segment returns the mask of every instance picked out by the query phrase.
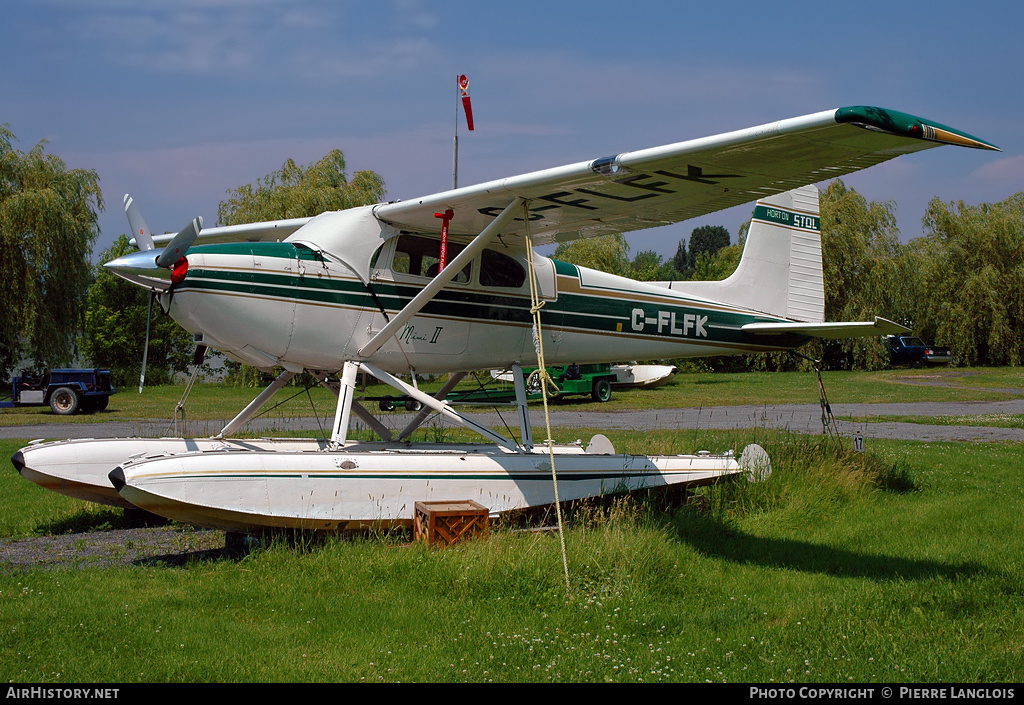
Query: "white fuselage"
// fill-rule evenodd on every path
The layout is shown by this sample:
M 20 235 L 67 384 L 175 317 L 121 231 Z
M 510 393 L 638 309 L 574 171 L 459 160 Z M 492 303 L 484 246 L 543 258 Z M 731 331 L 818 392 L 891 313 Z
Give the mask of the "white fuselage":
M 419 251 L 437 241 L 423 236 L 403 236 L 388 239 L 373 256 L 365 283 L 354 267 L 318 247 L 288 242 L 197 246 L 188 253 L 188 276 L 161 298 L 171 316 L 204 343 L 254 367 L 338 371 L 346 360 L 367 361 L 391 372 L 445 372 L 536 363 L 526 258 L 523 252 L 485 250 L 386 343 L 369 357 L 359 354 L 368 341 L 432 279 L 427 253 Z M 740 333 L 741 324 L 777 318 L 535 255 L 545 359 L 548 364 L 615 362 L 625 360 L 733 354 L 787 348 L 800 341 L 784 337 L 765 339 Z

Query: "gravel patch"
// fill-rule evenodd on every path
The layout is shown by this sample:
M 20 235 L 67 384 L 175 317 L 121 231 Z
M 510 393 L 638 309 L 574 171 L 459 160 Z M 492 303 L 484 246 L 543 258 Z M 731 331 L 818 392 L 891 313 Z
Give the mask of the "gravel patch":
M 191 561 L 216 559 L 226 555 L 224 532 L 184 527 L 162 526 L 112 530 L 0 540 L 0 573 L 13 573 L 26 570 L 103 568 L 115 566 L 184 565 Z

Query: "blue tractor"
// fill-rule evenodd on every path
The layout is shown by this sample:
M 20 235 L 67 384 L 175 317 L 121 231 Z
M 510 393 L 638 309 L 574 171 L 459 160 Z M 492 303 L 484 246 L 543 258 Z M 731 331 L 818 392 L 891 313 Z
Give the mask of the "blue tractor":
M 49 405 L 53 413 L 60 415 L 68 415 L 103 411 L 108 405 L 109 397 L 117 391 L 111 384 L 111 373 L 109 369 L 91 368 L 80 369 L 65 368 L 52 370 L 47 374 L 37 376 L 26 374 L 13 377 L 11 384 L 11 400 L 0 402 L 0 408 Z

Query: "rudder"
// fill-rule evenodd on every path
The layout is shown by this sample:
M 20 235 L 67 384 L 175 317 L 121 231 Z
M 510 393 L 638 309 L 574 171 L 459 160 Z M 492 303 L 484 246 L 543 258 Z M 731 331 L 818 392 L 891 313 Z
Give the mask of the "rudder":
M 714 282 L 675 281 L 662 283 L 670 289 L 796 321 L 818 323 L 824 321 L 824 298 L 818 189 L 810 185 L 762 199 L 756 202 L 740 263 L 733 274 L 725 280 Z

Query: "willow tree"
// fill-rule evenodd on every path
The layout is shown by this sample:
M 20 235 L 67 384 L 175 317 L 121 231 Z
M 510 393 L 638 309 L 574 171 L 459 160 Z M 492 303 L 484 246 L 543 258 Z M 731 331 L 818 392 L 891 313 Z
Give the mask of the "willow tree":
M 926 234 L 917 249 L 921 283 L 919 332 L 937 344 L 948 345 L 962 364 L 1019 365 L 1024 363 L 1024 193 L 1017 193 L 1004 201 L 976 206 L 932 200 L 924 217 Z
M 0 125 L 0 296 L 0 372 L 4 377 L 21 358 L 27 356 L 40 365 L 60 366 L 72 361 L 77 334 L 81 326 L 91 271 L 90 262 L 93 246 L 98 235 L 98 212 L 104 208 L 96 171 L 68 168 L 61 159 L 45 151 L 46 141 L 41 141 L 26 154 L 14 148 L 15 137 L 7 125 Z
M 248 184 L 228 192 L 228 198 L 219 204 L 218 219 L 222 226 L 273 220 L 314 216 L 324 212 L 377 203 L 384 199 L 386 192 L 383 178 L 373 171 L 357 171 L 350 181 L 346 174 L 346 164 L 342 151 L 335 149 L 313 164 L 306 166 L 298 165 L 289 158 L 280 169 L 260 179 L 253 184 Z
M 903 283 L 907 276 L 895 215 L 895 202 L 868 202 L 866 198 L 837 179 L 819 194 L 826 321 L 870 321 L 875 316 L 881 316 L 909 324 Z M 829 367 L 875 369 L 887 365 L 887 353 L 879 338 L 856 338 L 809 345 L 806 353 L 822 358 Z
M 726 245 L 712 252 L 708 250 L 699 253 L 692 262 L 691 279 L 695 281 L 718 281 L 726 279 L 737 269 L 743 250 L 743 244 L 736 245 Z
M 629 246 L 622 234 L 617 233 L 591 238 L 582 238 L 559 244 L 553 255 L 554 259 L 620 276 L 631 276 L 634 271 L 629 256 Z

